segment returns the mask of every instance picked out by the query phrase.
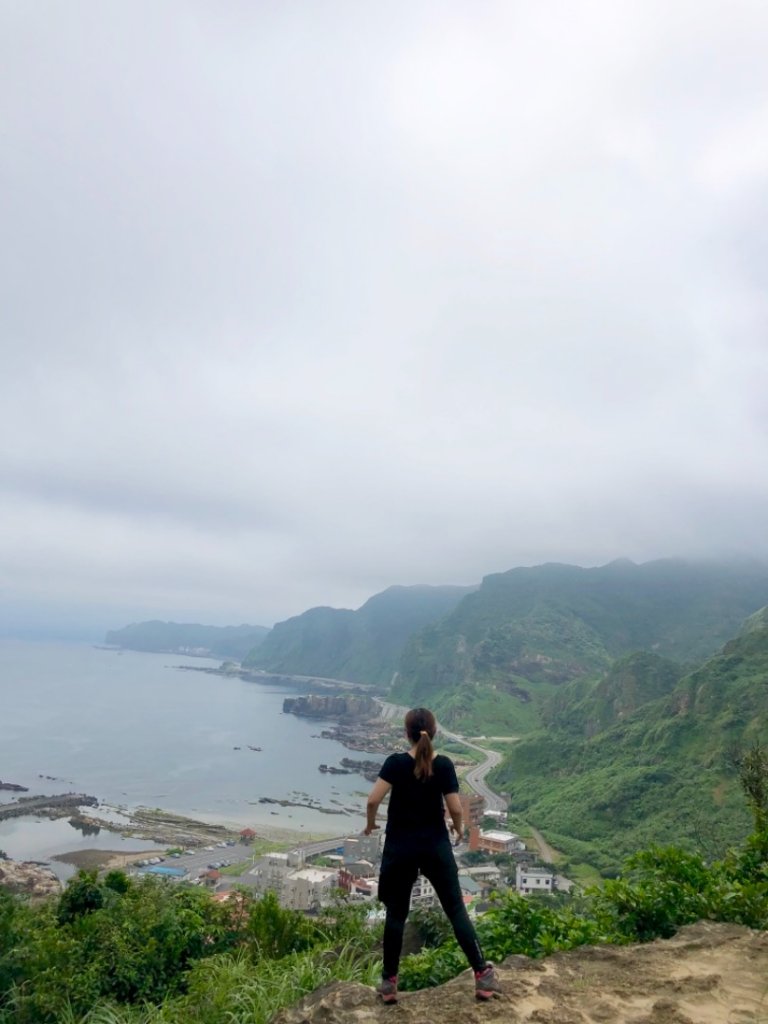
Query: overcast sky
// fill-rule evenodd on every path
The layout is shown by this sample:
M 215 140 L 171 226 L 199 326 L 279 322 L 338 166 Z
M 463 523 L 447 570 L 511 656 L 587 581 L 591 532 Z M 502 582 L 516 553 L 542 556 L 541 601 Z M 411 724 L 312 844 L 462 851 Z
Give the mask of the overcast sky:
M 618 557 L 768 555 L 768 7 L 763 0 L 496 2 L 216 0 L 0 0 L 0 605 L 5 627 L 103 628 L 139 618 L 270 623 L 320 603 L 353 607 L 390 583 L 475 583 L 486 573 L 554 559 L 594 565 Z

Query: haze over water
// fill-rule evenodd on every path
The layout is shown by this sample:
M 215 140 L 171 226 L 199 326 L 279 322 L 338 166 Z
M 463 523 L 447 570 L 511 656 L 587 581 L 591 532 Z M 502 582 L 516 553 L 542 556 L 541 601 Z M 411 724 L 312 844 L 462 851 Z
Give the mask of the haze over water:
M 323 725 L 282 713 L 283 698 L 297 691 L 196 672 L 181 671 L 175 666 L 216 667 L 220 662 L 168 654 L 118 653 L 81 645 L 37 644 L 0 640 L 0 779 L 29 787 L 31 794 L 82 791 L 112 805 L 159 807 L 185 815 L 237 825 L 267 825 L 313 832 L 337 833 L 360 830 L 363 823 L 363 800 L 359 794 L 369 786 L 360 775 L 330 776 L 318 772 L 320 762 L 336 764 L 348 751 L 335 741 L 318 738 Z M 307 799 L 294 795 L 301 792 L 329 807 L 358 807 L 357 816 L 330 815 L 302 807 L 281 808 L 257 803 L 260 797 Z M 25 835 L 23 856 L 34 857 L 34 833 L 28 818 L 0 823 L 0 846 L 16 857 L 9 837 Z M 50 847 L 51 827 L 45 822 L 47 839 L 43 845 Z M 2 792 L 0 800 L 9 801 L 14 794 Z M 74 841 L 62 848 L 84 845 Z M 103 845 L 90 839 L 85 845 Z

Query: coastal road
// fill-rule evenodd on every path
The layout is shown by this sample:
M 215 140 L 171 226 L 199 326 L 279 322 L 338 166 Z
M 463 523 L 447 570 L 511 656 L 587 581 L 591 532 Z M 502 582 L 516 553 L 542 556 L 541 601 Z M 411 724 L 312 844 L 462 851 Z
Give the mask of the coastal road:
M 490 750 L 468 740 L 459 734 L 451 732 L 441 726 L 441 731 L 447 738 L 464 745 L 484 755 L 485 760 L 465 773 L 464 778 L 468 785 L 486 801 L 486 809 L 497 811 L 507 811 L 507 801 L 492 791 L 485 781 L 486 775 L 502 761 L 502 754 L 496 751 Z

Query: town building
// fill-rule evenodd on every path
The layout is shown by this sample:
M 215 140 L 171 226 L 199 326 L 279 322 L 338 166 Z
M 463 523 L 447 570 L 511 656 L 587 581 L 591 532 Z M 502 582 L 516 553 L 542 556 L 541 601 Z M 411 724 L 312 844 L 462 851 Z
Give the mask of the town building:
M 515 833 L 499 830 L 484 831 L 473 827 L 470 831 L 469 848 L 494 854 L 511 854 L 516 851 L 525 850 L 525 845 Z
M 376 896 L 378 885 L 378 878 L 374 867 L 369 861 L 356 861 L 340 867 L 338 873 L 338 887 L 349 895 L 361 898 L 371 899 Z
M 484 817 L 485 799 L 477 793 L 460 793 L 459 795 L 462 811 L 462 817 L 465 830 L 470 830 L 475 827 L 479 828 Z M 446 808 L 446 821 L 450 823 L 450 815 Z
M 466 902 L 479 898 L 482 894 L 482 887 L 478 881 L 470 877 L 467 873 L 462 871 L 458 876 L 459 885 Z
M 382 837 L 380 833 L 375 832 L 368 836 L 360 835 L 346 838 L 343 847 L 343 857 L 345 862 L 363 860 L 376 864 L 381 861 Z
M 538 892 L 551 893 L 554 891 L 555 875 L 547 869 L 542 867 L 529 867 L 518 864 L 516 870 L 516 889 L 523 894 L 528 894 Z
M 284 879 L 282 893 L 280 901 L 282 906 L 292 909 L 304 911 L 315 910 L 330 902 L 332 892 L 338 885 L 337 873 L 334 869 L 314 868 L 302 868 L 295 870 L 291 870 Z
M 186 868 L 168 866 L 162 865 L 154 865 L 143 868 L 137 872 L 141 875 L 149 874 L 174 880 L 181 880 L 188 877 L 188 872 Z
M 489 818 L 499 824 L 504 824 L 507 822 L 508 816 L 506 811 L 488 809 L 484 813 L 484 818 Z
M 461 874 L 472 878 L 480 887 L 482 896 L 486 896 L 490 893 L 505 888 L 504 878 L 501 869 L 494 864 L 488 864 L 471 867 L 461 868 Z
M 261 894 L 269 891 L 273 891 L 281 898 L 286 878 L 292 869 L 288 862 L 288 854 L 274 852 L 265 855 L 257 860 L 249 873 L 254 889 Z
M 419 873 L 412 889 L 410 905 L 411 909 L 418 907 L 432 907 L 438 904 L 437 897 L 434 888 L 427 878 Z

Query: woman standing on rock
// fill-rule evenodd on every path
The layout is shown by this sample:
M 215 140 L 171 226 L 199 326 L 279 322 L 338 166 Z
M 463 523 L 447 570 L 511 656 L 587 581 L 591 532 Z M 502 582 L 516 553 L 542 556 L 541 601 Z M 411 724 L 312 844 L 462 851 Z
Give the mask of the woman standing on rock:
M 457 939 L 475 973 L 475 990 L 477 998 L 486 1000 L 500 994 L 501 989 L 492 965 L 485 960 L 472 924 L 469 919 L 458 882 L 458 872 L 445 820 L 445 806 L 451 815 L 451 829 L 459 839 L 463 834 L 462 811 L 455 767 L 448 757 L 434 753 L 432 744 L 437 728 L 434 713 L 424 708 L 415 708 L 405 716 L 405 733 L 412 746 L 408 752 L 391 754 L 385 761 L 368 798 L 366 836 L 376 829 L 376 811 L 386 795 L 390 794 L 384 848 L 377 895 L 387 909 L 383 942 L 383 964 L 382 981 L 377 990 L 384 1003 L 394 1003 L 397 999 L 397 975 L 412 887 L 420 871 L 430 881 L 453 928 Z

